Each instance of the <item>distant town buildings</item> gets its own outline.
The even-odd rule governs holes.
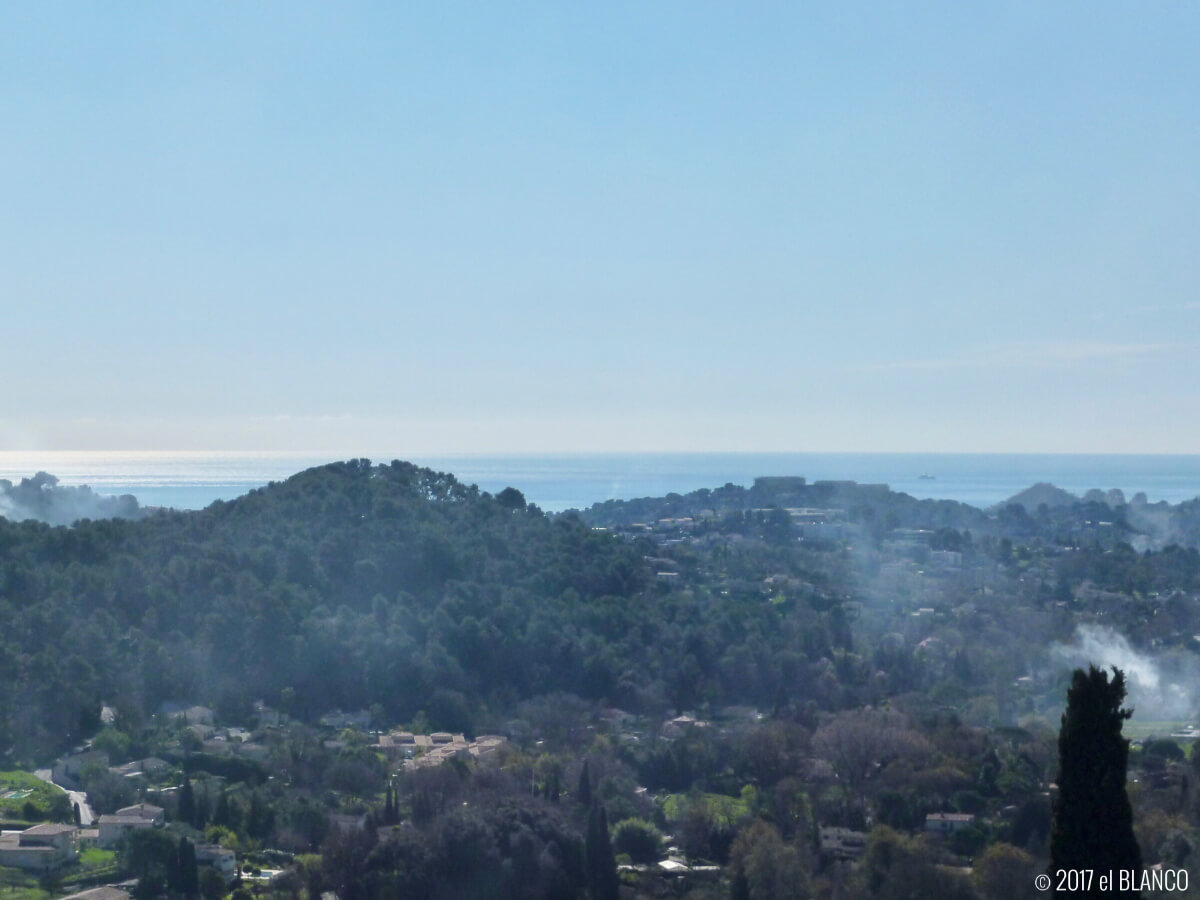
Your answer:
[[[930,833],[942,835],[951,834],[973,824],[976,816],[970,814],[952,813],[931,813],[925,817],[925,830]]]
[[[469,742],[464,735],[445,732],[437,732],[426,735],[397,731],[386,735],[381,735],[375,746],[385,754],[390,761],[400,761],[407,768],[420,768],[439,764],[453,758],[488,758],[507,742],[507,738],[500,735],[481,735]]]

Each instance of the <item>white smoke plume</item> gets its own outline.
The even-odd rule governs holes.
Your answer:
[[[1196,713],[1196,686],[1200,681],[1200,673],[1192,660],[1158,658],[1133,648],[1124,636],[1110,628],[1096,625],[1079,625],[1076,629],[1073,641],[1067,644],[1056,644],[1051,647],[1051,659],[1067,667],[1082,668],[1090,664],[1105,669],[1115,666],[1125,673],[1128,692],[1125,706],[1133,708],[1138,719],[1189,719]]]
[[[96,494],[88,486],[74,487],[59,486],[57,477],[44,472],[39,472],[31,478],[23,478],[15,485],[7,479],[0,479],[0,516],[15,521],[33,519],[53,525],[69,525],[81,519],[120,518],[138,518],[146,513],[132,495],[123,495],[118,497]]]

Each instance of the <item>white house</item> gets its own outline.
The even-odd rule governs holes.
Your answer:
[[[950,813],[931,813],[926,816],[925,823],[925,828],[927,832],[944,835],[954,833],[974,823],[975,816],[970,814]]]
[[[22,832],[0,835],[0,865],[38,871],[52,870],[71,863],[76,857],[75,835],[78,829],[73,825],[47,823],[35,826]]]
[[[115,847],[120,841],[134,830],[150,828],[154,827],[155,823],[153,819],[138,815],[117,815],[107,814],[99,817],[97,821],[99,832],[99,843],[101,847],[108,849]]]
[[[211,867],[221,874],[228,884],[236,878],[237,869],[236,856],[234,851],[212,844],[201,844],[195,846],[196,860],[197,864]]]

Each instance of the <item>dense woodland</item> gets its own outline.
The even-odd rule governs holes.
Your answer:
[[[1072,669],[1066,654],[1084,626],[1099,628],[1151,662],[1161,677],[1155,719],[1194,722],[1200,604],[1196,503],[1173,507],[1109,496],[1010,504],[989,512],[952,502],[921,501],[874,486],[777,479],[547,516],[511,488],[494,496],[408,463],[327,465],[199,512],[161,512],[61,526],[0,520],[0,748],[7,768],[30,768],[88,740],[118,763],[154,754],[172,765],[160,783],[139,784],[96,769],[85,780],[98,811],[112,811],[149,790],[184,837],[217,839],[243,852],[288,854],[287,875],[266,891],[313,898],[332,889],[344,900],[373,897],[794,897],[797,884],[822,897],[1025,897],[1047,855],[1058,721]],[[1131,796],[1145,863],[1191,860],[1200,818],[1190,746],[1164,729],[1134,746]],[[370,711],[371,729],[503,734],[510,740],[499,765],[467,760],[419,770],[390,765],[368,731],[321,729],[317,719],[334,709]],[[214,707],[219,723],[254,727],[263,703],[282,719],[257,735],[267,754],[256,762],[213,755],[163,710],[191,703]],[[166,843],[159,857],[141,847],[146,892],[192,892],[169,878]],[[870,835],[861,853],[830,853],[820,829],[838,827]],[[928,814],[974,815],[969,826],[940,839],[924,833]],[[646,872],[669,848],[697,871],[667,880]],[[365,828],[331,826],[331,813],[365,816]],[[619,883],[606,860],[627,863]]]

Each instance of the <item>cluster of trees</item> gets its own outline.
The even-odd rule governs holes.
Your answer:
[[[137,829],[123,841],[120,849],[121,865],[125,872],[138,879],[137,894],[143,898],[167,896],[198,897],[202,894],[207,898],[224,896],[225,890],[224,879],[209,867],[202,872],[198,866],[194,842],[185,836],[176,838],[173,833],[154,829]]]

